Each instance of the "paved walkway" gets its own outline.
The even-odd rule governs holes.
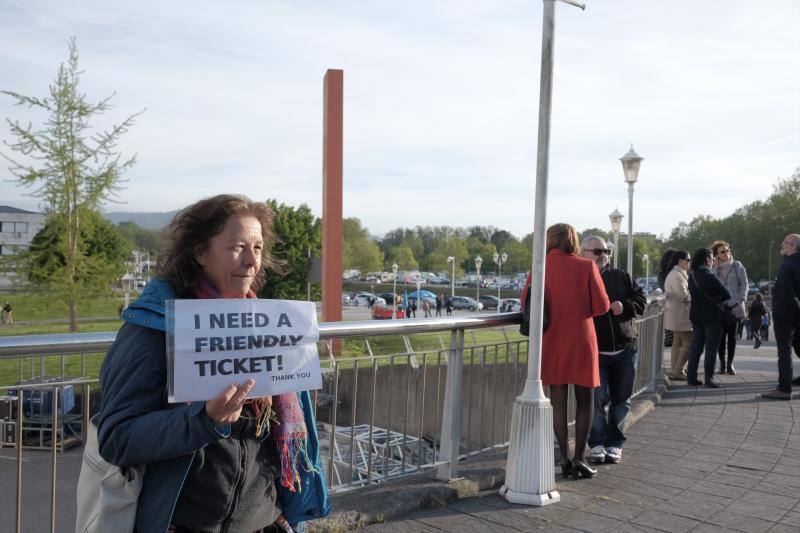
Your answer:
[[[589,531],[689,531],[800,532],[800,403],[797,391],[792,402],[763,400],[759,394],[774,387],[777,374],[775,348],[766,346],[757,352],[740,343],[737,358],[738,376],[722,376],[723,388],[716,390],[674,382],[662,399],[661,405],[631,428],[622,464],[603,465],[595,479],[575,481],[556,478],[562,502],[540,508],[513,505],[498,496],[496,489],[484,491],[475,497],[456,500],[439,509],[416,512],[395,520],[366,527],[367,532],[416,532]],[[795,359],[795,375],[800,374],[800,365]]]

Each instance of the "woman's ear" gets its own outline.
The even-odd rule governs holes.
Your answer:
[[[207,254],[207,250],[204,250],[199,252],[195,251],[194,255],[194,259],[195,261],[201,268],[205,266]]]

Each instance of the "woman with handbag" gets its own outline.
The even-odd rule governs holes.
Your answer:
[[[725,241],[719,240],[712,243],[711,250],[714,255],[715,264],[713,271],[718,278],[729,290],[731,297],[725,304],[730,310],[724,313],[723,331],[718,349],[718,353],[720,361],[720,374],[736,375],[733,363],[740,322],[746,318],[746,311],[745,304],[749,287],[746,269],[740,261],[734,259],[730,245]],[[727,362],[726,359],[726,347],[727,349]]]
[[[664,283],[665,289],[666,310],[664,317],[664,328],[673,332],[673,343],[671,349],[671,359],[670,378],[674,380],[686,380],[685,368],[687,364],[692,338],[692,324],[690,320],[690,308],[692,300],[689,292],[687,271],[690,265],[690,258],[687,251],[673,251],[670,262],[667,266],[669,272]]]
[[[594,388],[600,385],[599,354],[593,319],[608,312],[610,303],[598,269],[594,261],[579,257],[580,246],[577,233],[571,225],[561,223],[547,229],[547,249],[544,292],[548,325],[542,340],[542,383],[550,386],[550,398],[553,409],[553,428],[560,448],[562,476],[593,477],[597,471],[589,466],[584,457],[594,411],[593,398]],[[576,401],[574,455],[570,458],[568,446],[567,405],[569,384],[573,385]]]
[[[689,354],[687,373],[687,383],[691,386],[701,385],[697,378],[699,359],[705,348],[704,371],[704,386],[712,388],[720,388],[720,384],[714,377],[714,373],[717,350],[722,335],[725,307],[725,302],[731,298],[730,292],[719,280],[711,270],[713,256],[710,250],[703,248],[697,250],[692,256],[691,267],[688,284],[691,298],[690,319],[692,326],[693,339]]]
[[[99,452],[105,460],[126,470],[147,465],[135,511],[135,532],[256,532],[303,531],[302,522],[329,513],[326,485],[322,475],[315,424],[308,392],[245,399],[255,380],[232,384],[214,400],[184,404],[168,404],[165,329],[165,301],[173,299],[252,298],[265,281],[265,268],[279,268],[268,252],[274,240],[270,207],[241,196],[221,195],[199,201],[178,213],[168,228],[166,248],[158,259],[158,277],[149,283],[138,300],[124,311],[125,321],[103,363],[100,377],[103,399],[97,421]]]

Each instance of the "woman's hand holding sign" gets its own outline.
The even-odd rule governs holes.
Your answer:
[[[255,380],[249,379],[240,386],[235,383],[231,383],[219,396],[212,400],[205,402],[205,407],[206,413],[216,426],[229,425],[235,423],[239,418],[247,395],[255,384]]]

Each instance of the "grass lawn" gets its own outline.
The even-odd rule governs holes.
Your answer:
[[[25,294],[5,294],[0,296],[0,301],[10,303],[13,309],[13,321],[36,321],[58,319],[66,319],[68,315],[68,309],[65,301],[43,295]],[[118,306],[125,302],[123,297],[101,297],[78,302],[78,317],[116,317],[118,313]]]

